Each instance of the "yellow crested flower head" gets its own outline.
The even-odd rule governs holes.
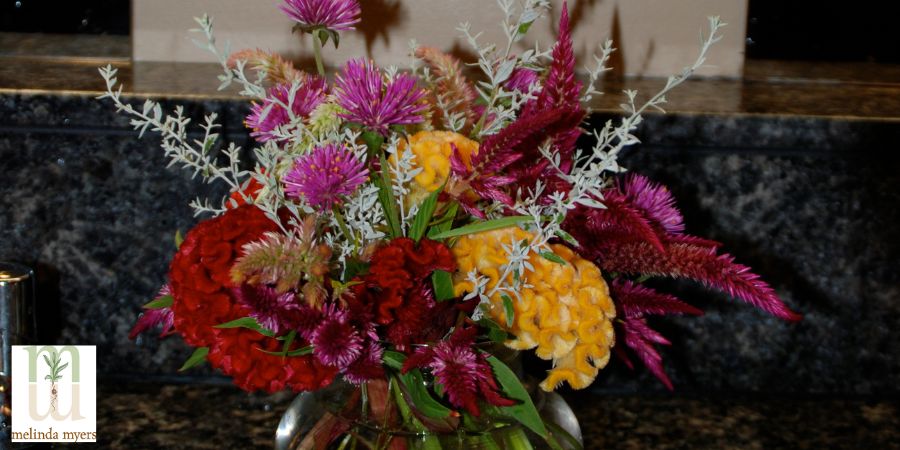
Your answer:
[[[612,320],[615,316],[615,307],[609,295],[609,290],[596,265],[580,257],[565,246],[553,244],[550,249],[566,263],[552,262],[533,251],[528,260],[535,270],[522,274],[522,284],[529,287],[520,290],[517,296],[511,296],[515,315],[508,331],[515,337],[505,343],[508,347],[521,350],[533,349],[540,358],[553,361],[553,367],[541,384],[542,390],[551,391],[565,381],[574,389],[585,388],[593,382],[599,370],[608,363],[611,348],[614,343],[614,332]],[[500,292],[490,293],[499,281],[508,257],[502,246],[533,239],[533,235],[517,227],[502,229],[467,235],[458,239],[451,249],[460,268],[454,276],[455,294],[462,295],[475,289],[466,276],[472,270],[489,279],[485,293],[491,294],[488,314],[502,327],[506,327],[507,320]],[[512,275],[507,275],[505,285],[512,285]]]
[[[478,153],[479,144],[458,133],[446,131],[421,131],[408,138],[408,142],[401,141],[401,152],[408,144],[415,157],[415,168],[422,168],[421,172],[414,177],[409,200],[414,204],[418,203],[425,198],[432,192],[441,188],[447,180],[451,171],[450,160],[453,144],[457,148],[464,163],[469,167],[471,156]]]

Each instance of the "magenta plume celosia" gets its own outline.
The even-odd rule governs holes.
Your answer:
[[[387,135],[389,126],[421,123],[424,119],[422,113],[429,107],[424,101],[425,91],[416,87],[417,78],[407,74],[397,74],[389,78],[377,67],[372,62],[361,59],[347,61],[348,62],[335,81],[335,92],[338,104],[347,111],[341,116],[349,121],[358,123],[370,130]]]
[[[166,336],[174,332],[174,313],[170,307],[162,307],[164,308],[145,309],[129,334],[129,339],[135,339],[141,334],[157,326],[161,326],[160,337]],[[157,301],[172,295],[170,284],[165,284],[159,291],[156,298],[153,300]]]
[[[307,77],[295,90],[291,84],[279,84],[270,89],[266,98],[260,103],[254,103],[251,108],[251,113],[245,118],[245,125],[252,130],[251,134],[258,142],[264,142],[278,138],[276,132],[279,127],[289,124],[295,118],[306,118],[320,104],[325,100],[326,92],[325,80],[318,77]]]
[[[330,210],[335,204],[340,204],[344,196],[350,195],[363,183],[367,180],[368,172],[363,163],[349,150],[341,145],[332,143],[325,146],[315,148],[312,152],[297,159],[292,169],[284,176],[285,192],[287,196],[304,200],[311,206],[320,211]]]
[[[353,30],[360,21],[361,9],[357,0],[285,0],[280,9],[292,19],[298,22],[299,26],[306,31],[318,28],[324,28],[337,31]]]
[[[465,409],[474,416],[481,414],[476,401],[481,400],[496,406],[512,406],[515,402],[502,396],[499,387],[493,377],[493,371],[483,354],[478,352],[473,346],[478,331],[477,327],[461,328],[456,329],[450,338],[439,342],[433,346],[418,348],[405,362],[403,368],[404,373],[414,368],[422,368],[429,369],[437,382],[441,383],[451,404],[457,407]]]

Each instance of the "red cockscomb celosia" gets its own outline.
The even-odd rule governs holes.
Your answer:
[[[372,256],[369,273],[360,280],[364,283],[352,287],[346,300],[352,307],[371,312],[373,322],[383,327],[382,335],[384,339],[401,348],[413,343],[420,343],[439,338],[451,326],[460,305],[454,302],[435,302],[430,276],[434,270],[452,271],[456,269],[456,263],[448,248],[440,242],[423,239],[417,244],[410,238],[398,238],[379,248]]]
[[[414,368],[425,368],[431,371],[435,378],[443,387],[450,403],[457,407],[466,409],[470,414],[477,416],[481,413],[476,402],[481,399],[490,404],[498,406],[512,406],[516,402],[503,397],[493,375],[493,371],[483,354],[478,352],[473,346],[478,330],[475,326],[466,328],[458,327],[449,338],[432,346],[419,348],[407,358],[402,369],[404,373]]]
[[[310,356],[284,358],[264,353],[260,350],[279,351],[284,343],[246,328],[219,329],[214,326],[251,315],[251,311],[236,301],[231,290],[236,287],[230,278],[230,269],[245,244],[259,239],[265,232],[278,230],[278,226],[256,207],[247,205],[227,211],[221,216],[201,222],[188,233],[170,265],[169,277],[173,298],[174,327],[190,346],[211,348],[207,357],[212,366],[233,377],[235,384],[246,390],[263,390],[271,392],[291,387],[294,391],[316,389],[330,383],[335,371],[318,363]]]

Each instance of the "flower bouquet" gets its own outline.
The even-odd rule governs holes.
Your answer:
[[[222,88],[237,82],[242,94],[253,99],[245,122],[256,142],[251,170],[236,145],[220,147],[215,114],[204,119],[199,140],[188,136],[190,121],[179,107],[169,116],[151,99],[137,109],[123,102],[112,67],[100,69],[108,88],[103,97],[131,116],[136,130],[158,132],[167,157],[206,180],[226,182],[231,192],[220,202],[192,201],[197,214],[212,214],[178,240],[165,287],[138,320],[131,337],[161,323],[164,334],[176,333],[196,349],[183,368],[206,361],[247,391],[315,391],[347,385],[301,440],[300,448],[530,448],[529,438],[555,448],[577,445],[560,427],[544,422],[503,348],[530,352],[550,363],[539,388],[550,392],[565,384],[576,390],[589,386],[614,352],[631,367],[634,356],[671,389],[656,346],[670,343],[646,322],[653,315],[702,313],[697,308],[642,284],[650,277],[687,278],[719,289],[786,320],[798,320],[766,283],[719,249],[721,244],[685,234],[682,218],[668,190],[617,165],[617,154],[638,141],[632,133],[647,108],[661,108],[667,93],[700,67],[722,24],[713,17],[696,62],[668,80],[663,89],[641,105],[629,90],[622,121],[586,131],[587,104],[595,94],[613,45],[605,41],[585,78],[577,78],[565,2],[560,13],[558,39],[552,48],[512,52],[514,45],[549,8],[548,0],[499,0],[507,43],[484,45],[465,23],[459,29],[476,54],[478,75],[469,75],[458,60],[434,48],[414,46],[409,69],[383,68],[366,59],[349,60],[330,81],[326,76],[320,53],[361,19],[357,0],[285,0],[280,7],[313,42],[318,73],[306,73],[274,54],[262,50],[218,51],[209,17],[197,19],[206,44],[223,65]]]

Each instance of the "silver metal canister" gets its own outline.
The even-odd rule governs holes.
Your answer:
[[[0,352],[0,407],[3,411],[0,415],[0,434],[8,430],[10,407],[9,399],[10,381],[10,367],[11,345],[32,344],[36,336],[36,329],[34,305],[34,273],[32,269],[19,264],[0,262]]]

